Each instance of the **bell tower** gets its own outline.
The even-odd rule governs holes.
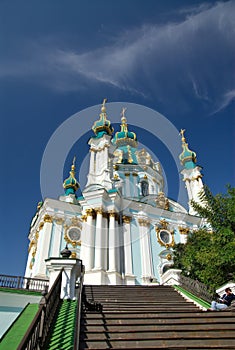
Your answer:
[[[184,136],[185,130],[181,129],[180,134],[181,134],[182,148],[183,150],[179,157],[180,161],[183,166],[183,170],[180,172],[183,176],[183,180],[185,183],[188,195],[189,214],[194,215],[197,213],[192,207],[191,200],[193,200],[201,205],[201,201],[199,197],[199,193],[203,190],[203,186],[201,170],[202,168],[196,164],[196,153],[192,151],[188,148],[188,144]]]
[[[90,146],[90,163],[87,183],[84,192],[89,191],[93,189],[97,189],[99,187],[103,187],[108,190],[112,188],[112,166],[111,162],[113,151],[115,147],[111,144],[111,139],[113,131],[114,130],[109,120],[107,120],[106,107],[106,103],[107,99],[104,99],[102,104],[100,116],[99,120],[95,122],[92,128],[95,136],[90,139],[88,143]]]

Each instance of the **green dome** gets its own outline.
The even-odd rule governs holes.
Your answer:
[[[181,130],[180,132],[182,136],[182,146],[183,150],[181,154],[180,153],[179,158],[181,162],[181,163],[184,167],[188,169],[193,168],[195,167],[196,159],[196,153],[192,151],[188,148],[188,143],[186,143],[186,138],[185,140],[184,134],[185,130]]]
[[[107,119],[106,109],[105,104],[107,100],[108,99],[104,99],[102,106],[100,115],[100,119],[94,123],[92,129],[95,134],[97,138],[101,137],[105,134],[109,135],[113,135],[112,134],[114,130],[112,126],[110,121],[108,120]]]
[[[120,132],[116,132],[116,133],[113,139],[113,143],[119,146],[129,145],[136,148],[137,146],[137,138],[135,133],[128,130],[128,127],[127,120],[124,114],[126,109],[123,109],[122,114],[121,122],[122,121]]]
[[[74,161],[71,167],[70,176],[66,179],[64,181],[63,186],[65,191],[65,195],[73,194],[77,191],[80,186],[78,182],[75,177],[75,168]]]

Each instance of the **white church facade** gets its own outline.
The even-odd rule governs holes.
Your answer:
[[[128,129],[127,119],[123,108],[120,130],[115,133],[106,113],[106,107],[104,99],[99,119],[92,127],[94,135],[89,141],[90,151],[90,162],[86,185],[80,197],[76,195],[79,185],[76,179],[75,162],[73,162],[69,176],[63,183],[65,194],[57,199],[46,198],[39,206],[30,226],[28,256],[25,277],[48,278],[49,273],[47,262],[49,258],[60,258],[60,252],[67,246],[71,253],[71,259],[81,259],[85,268],[84,284],[121,284],[125,285],[161,283],[163,274],[173,263],[173,251],[175,243],[186,243],[188,232],[199,228],[203,224],[203,219],[197,216],[190,204],[190,200],[199,201],[198,194],[203,187],[201,169],[196,163],[196,154],[188,148],[183,130],[181,131],[182,143],[182,152],[179,157],[182,165],[182,173],[189,199],[189,212],[178,203],[166,197],[164,193],[164,179],[159,162],[155,162],[145,149],[139,150],[136,134]]]

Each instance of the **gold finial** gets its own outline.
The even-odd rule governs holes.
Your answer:
[[[125,113],[127,109],[128,108],[123,107],[121,113],[121,115],[122,119],[121,117],[122,123],[126,123],[126,120]]]
[[[72,170],[74,173],[75,169],[75,166],[76,156],[74,156],[71,168],[71,172]]]
[[[180,133],[182,142],[185,142],[186,140],[184,135],[185,131],[185,129],[181,129],[179,135]]]
[[[107,101],[107,98],[104,98],[103,101],[101,109],[101,112],[104,113],[106,112],[106,106],[105,105]]]

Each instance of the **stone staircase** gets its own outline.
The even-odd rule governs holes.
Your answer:
[[[89,311],[85,308],[85,304],[83,301],[83,309],[81,317],[80,342],[80,349],[102,349],[113,348],[118,349],[129,348],[136,349],[136,348],[169,349],[235,349],[235,312],[228,311],[214,312],[208,312],[202,311],[192,303],[185,300],[173,287],[167,286],[94,286],[85,285],[83,291],[88,301],[91,300],[102,304],[102,311]]]

